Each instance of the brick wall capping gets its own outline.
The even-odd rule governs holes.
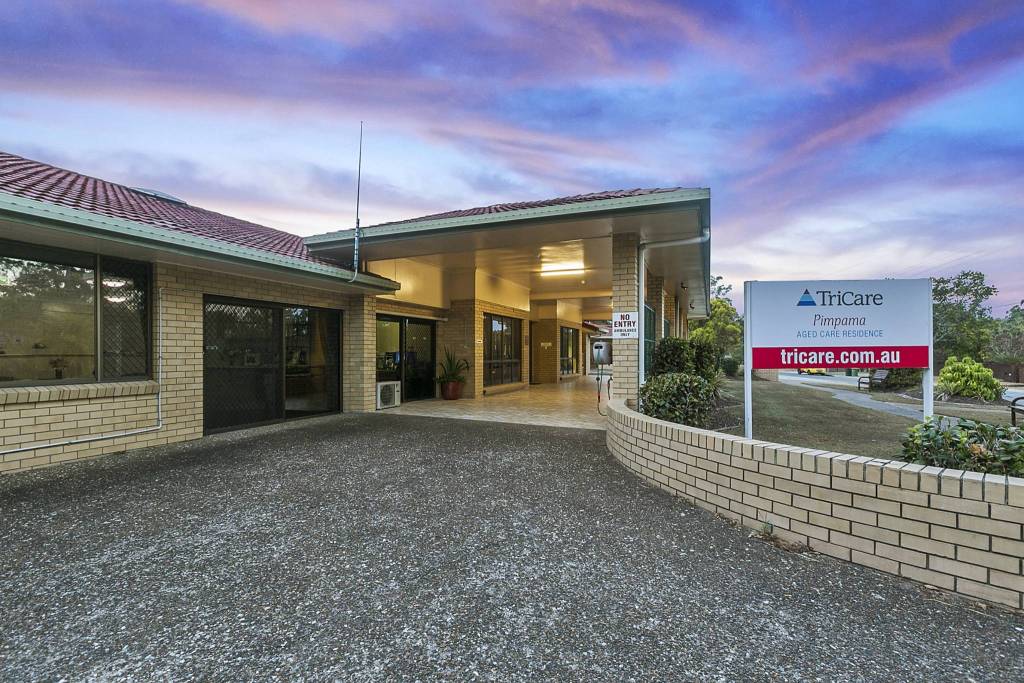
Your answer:
[[[20,404],[70,400],[105,398],[111,397],[151,395],[159,392],[160,386],[159,382],[148,380],[95,383],[0,388],[0,405],[5,406]]]

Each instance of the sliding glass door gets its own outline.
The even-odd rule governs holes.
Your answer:
[[[522,349],[521,320],[492,314],[484,314],[484,367],[483,386],[490,386],[521,382]]]
[[[579,353],[580,349],[579,334],[579,330],[575,328],[560,327],[560,374],[564,375],[579,374]]]
[[[377,382],[397,381],[402,383],[402,401],[410,401],[435,397],[435,324],[431,321],[401,317],[379,316],[377,320],[377,349],[376,358]]]
[[[286,417],[295,417],[337,410],[340,404],[339,390],[340,362],[340,332],[337,312],[319,309],[294,307],[284,309],[285,359],[285,405]]]
[[[276,303],[217,299],[210,297],[204,303],[204,430],[209,432],[340,410],[341,334],[340,312],[307,307],[284,306]]]

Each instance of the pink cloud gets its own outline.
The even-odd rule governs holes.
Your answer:
[[[943,20],[936,16],[937,24],[921,23],[906,27],[894,35],[892,31],[877,30],[873,26],[864,31],[851,26],[842,31],[825,33],[827,41],[823,43],[821,31],[803,26],[800,32],[807,44],[816,46],[813,56],[798,73],[807,82],[818,83],[833,79],[852,80],[859,69],[867,65],[898,64],[905,67],[916,63],[951,69],[950,53],[956,41],[975,30],[1003,19],[1020,9],[1019,3],[1004,2],[969,4],[964,12]],[[896,18],[895,25],[900,26],[900,18]]]
[[[181,1],[235,17],[274,33],[300,33],[318,35],[338,39],[350,45],[362,44],[378,35],[394,29],[403,19],[408,20],[410,13],[416,13],[421,20],[426,13],[415,10],[423,4],[412,2],[406,8],[372,0],[350,0],[343,2],[328,0],[290,0],[283,2],[276,0],[181,0]]]

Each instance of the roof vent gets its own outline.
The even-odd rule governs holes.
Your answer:
[[[187,205],[187,202],[179,198],[157,190],[138,187],[130,187],[131,190],[138,193],[178,204]]]

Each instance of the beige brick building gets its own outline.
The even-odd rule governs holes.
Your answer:
[[[209,432],[339,411],[372,411],[389,386],[403,402],[437,397],[437,365],[447,350],[468,362],[463,399],[479,401],[536,384],[571,382],[586,374],[591,321],[610,321],[614,313],[648,311],[647,337],[686,333],[686,317],[707,314],[709,195],[707,190],[633,190],[462,211],[363,229],[360,262],[353,268],[353,230],[305,238],[201,209],[161,193],[125,187],[0,152],[0,472],[9,472],[141,447],[200,438]],[[640,339],[615,341],[615,394],[630,401],[636,396],[640,368]]]

